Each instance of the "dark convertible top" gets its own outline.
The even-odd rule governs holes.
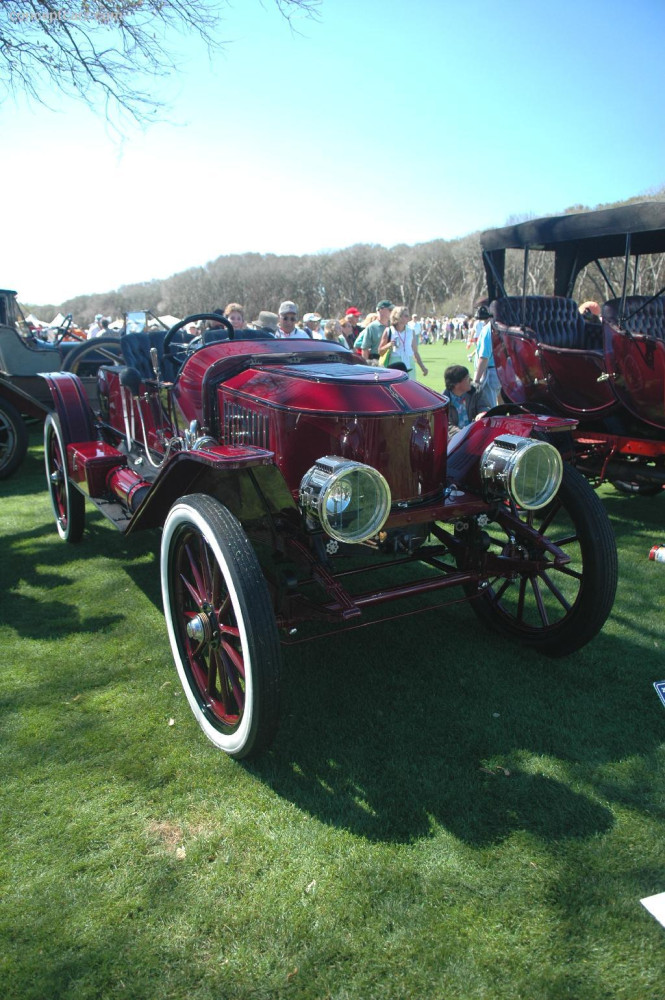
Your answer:
[[[499,291],[497,279],[503,278],[506,249],[548,250],[555,253],[555,295],[571,296],[575,280],[580,270],[593,260],[612,257],[622,257],[628,252],[631,256],[665,252],[665,201],[647,201],[602,210],[548,217],[483,232],[480,237],[491,299],[495,298]]]

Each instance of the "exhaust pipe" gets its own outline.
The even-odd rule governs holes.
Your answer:
[[[133,513],[137,510],[151,489],[151,484],[131,469],[123,466],[112,469],[106,479],[107,489],[113,494]]]

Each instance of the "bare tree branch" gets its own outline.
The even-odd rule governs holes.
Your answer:
[[[108,120],[116,126],[127,116],[139,123],[147,123],[165,112],[165,104],[158,96],[157,82],[169,77],[177,68],[175,55],[165,41],[170,30],[192,33],[203,41],[211,53],[222,49],[225,43],[218,38],[222,8],[227,6],[227,0],[0,0],[0,96],[25,94],[29,99],[49,106],[49,94],[58,93],[82,100],[94,109],[103,106]],[[291,26],[296,13],[311,17],[316,16],[321,0],[272,0]]]

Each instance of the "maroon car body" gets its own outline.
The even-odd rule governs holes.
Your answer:
[[[505,400],[524,409],[572,417],[578,422],[573,434],[575,464],[594,482],[610,481],[625,492],[660,493],[665,483],[665,279],[665,202],[660,201],[537,220],[483,233],[481,239],[492,316],[494,357]],[[524,279],[536,254],[550,258],[541,285],[555,294],[526,294]],[[601,316],[581,316],[574,294],[584,282],[601,304]],[[523,255],[519,275],[508,276],[507,253]],[[517,295],[507,294],[512,285],[522,282]]]
[[[89,500],[127,536],[141,529],[161,528],[161,579],[167,625],[174,660],[193,713],[209,739],[233,757],[244,757],[268,745],[275,733],[279,709],[280,644],[309,621],[326,630],[361,620],[367,608],[439,592],[448,600],[467,598],[485,623],[552,656],[573,652],[598,633],[611,609],[616,581],[616,550],[604,510],[582,477],[562,466],[558,449],[546,440],[569,432],[571,420],[537,415],[487,415],[455,436],[448,451],[448,399],[397,371],[373,367],[339,345],[305,339],[277,341],[264,331],[210,331],[190,344],[177,343],[183,329],[196,320],[220,322],[214,315],[200,314],[178,323],[168,334],[128,334],[119,340],[125,363],[100,367],[96,400],[91,404],[77,375],[58,371],[45,376],[54,408],[45,425],[46,474],[58,531],[66,542],[80,541],[84,530],[84,501]]]

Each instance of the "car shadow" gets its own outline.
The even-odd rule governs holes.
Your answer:
[[[371,840],[408,841],[428,836],[437,823],[468,844],[483,847],[521,830],[549,840],[593,836],[612,827],[613,815],[592,788],[583,788],[589,767],[632,755],[652,752],[659,742],[657,699],[651,700],[652,663],[638,662],[628,675],[612,666],[617,656],[616,641],[602,635],[568,660],[550,661],[480,629],[469,609],[456,609],[440,619],[433,633],[423,624],[389,622],[376,628],[373,655],[359,656],[350,635],[331,644],[319,641],[289,652],[285,674],[284,721],[272,752],[247,767],[281,795],[320,820]],[[619,724],[599,695],[605,685],[611,688],[611,704],[621,703],[623,716]]]
[[[624,536],[630,536],[634,530],[635,525],[639,525],[641,530],[650,530],[654,532],[654,544],[659,544],[664,541],[663,524],[665,517],[665,491],[660,495],[651,497],[635,495],[626,495],[619,492],[605,489],[601,498],[604,506],[611,519],[618,542]]]
[[[370,840],[408,842],[431,835],[437,824],[471,846],[487,846],[520,830],[550,840],[592,836],[610,829],[614,817],[604,802],[621,794],[607,779],[588,780],[592,767],[638,754],[650,756],[660,739],[660,708],[650,686],[662,669],[656,651],[650,657],[639,644],[602,634],[574,656],[561,661],[546,660],[482,629],[468,606],[458,606],[399,621],[388,619],[373,627],[285,649],[281,730],[272,750],[246,768],[284,798],[321,821]],[[73,546],[58,542],[51,518],[3,539],[2,620],[26,638],[43,638],[45,621],[51,638],[84,631],[95,635],[123,619],[122,606],[111,593],[102,613],[87,617],[62,600],[32,599],[31,592],[63,584],[81,561],[102,557],[121,562],[124,571],[161,613],[158,561],[159,533],[150,531],[125,538],[88,506],[85,543]],[[642,525],[658,510],[653,499],[616,497],[615,530],[629,531],[626,502],[638,510]],[[23,554],[25,540],[30,539],[30,560]],[[603,499],[612,512],[612,497]]]

